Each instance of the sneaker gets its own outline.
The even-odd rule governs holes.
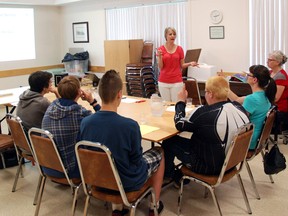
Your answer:
[[[123,209],[122,211],[118,210],[116,210],[112,211],[112,216],[123,216],[127,214],[128,212],[129,214],[129,209]]]
[[[180,182],[180,181],[183,176],[182,172],[180,171],[182,170],[176,169],[174,174],[173,181],[174,179],[174,184],[173,184],[176,189],[179,189],[181,185]],[[188,179],[184,179],[183,185],[186,185],[190,183],[190,180]]]
[[[163,201],[159,201],[159,205],[157,211],[158,211],[158,215],[159,215],[163,212],[164,208],[164,206],[162,202]],[[149,209],[149,216],[154,216],[155,214],[154,213],[154,209]]]

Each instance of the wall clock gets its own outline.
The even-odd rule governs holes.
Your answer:
[[[212,23],[214,24],[218,24],[222,21],[223,17],[223,15],[221,11],[217,10],[214,10],[210,12],[210,18]]]

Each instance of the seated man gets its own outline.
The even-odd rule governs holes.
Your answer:
[[[160,213],[163,209],[163,205],[161,201],[159,201],[164,171],[164,156],[161,148],[159,147],[153,148],[143,153],[142,152],[140,127],[136,121],[117,114],[117,109],[121,102],[122,96],[122,87],[123,83],[118,73],[114,70],[110,70],[105,73],[101,79],[99,85],[99,94],[102,100],[102,107],[100,111],[83,119],[80,128],[80,140],[84,140],[103,143],[110,149],[115,160],[117,168],[125,190],[125,192],[139,190],[151,176],[156,196],[158,212]],[[123,206],[112,204],[112,216],[124,215],[128,211],[122,210]],[[154,216],[153,203],[148,213],[150,216]]]
[[[179,136],[178,135],[163,141],[162,146],[164,148],[165,158],[165,179],[174,179],[176,187],[179,187],[179,181],[182,176],[179,169],[175,172],[174,160],[175,156],[189,168],[194,172],[202,174],[219,174],[221,170],[224,161],[227,148],[230,143],[235,131],[244,124],[250,122],[242,106],[236,102],[228,102],[227,98],[229,87],[229,83],[222,77],[216,76],[208,79],[205,88],[205,98],[208,105],[201,106],[194,109],[192,113],[187,117],[185,117],[185,102],[187,98],[187,92],[184,87],[178,94],[178,101],[175,108],[176,111],[174,119],[176,128],[180,131],[187,131],[193,133],[190,139]]]
[[[30,88],[23,92],[19,97],[19,102],[17,106],[16,115],[20,117],[22,121],[25,130],[27,131],[33,127],[41,128],[42,119],[50,103],[47,98],[44,97],[45,94],[51,92],[55,94],[58,99],[59,96],[57,91],[52,85],[52,74],[48,72],[42,71],[36,71],[30,75],[28,80]]]
[[[92,96],[92,94],[84,91],[80,89],[80,82],[78,78],[74,76],[67,76],[62,79],[58,85],[58,91],[61,97],[60,99],[57,99],[51,103],[46,112],[43,118],[42,127],[43,129],[47,130],[53,134],[54,141],[57,146],[65,168],[68,172],[69,178],[80,178],[79,170],[77,165],[75,151],[75,147],[78,137],[80,124],[83,118],[93,113],[89,110],[87,110],[83,107],[77,103],[77,102],[80,97],[90,103],[93,107],[95,111],[99,111],[100,106],[97,102]],[[65,177],[63,173],[53,170],[47,168],[43,168],[44,173],[56,177]]]

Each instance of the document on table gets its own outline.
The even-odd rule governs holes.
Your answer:
[[[123,97],[121,100],[121,102],[126,103],[134,103],[140,100],[138,99],[131,98]]]
[[[175,106],[168,106],[166,110],[167,111],[171,112],[175,112]],[[193,110],[195,108],[193,107],[190,108],[186,107],[185,110],[185,112],[189,112]]]
[[[161,128],[145,125],[140,125],[140,130],[142,135],[147,134],[154,131],[158,130]]]

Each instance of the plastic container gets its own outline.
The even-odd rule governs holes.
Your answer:
[[[76,60],[65,62],[63,62],[65,67],[65,71],[70,75],[74,75],[82,77],[85,75],[85,72],[88,72],[88,59],[86,60]]]
[[[150,99],[152,100],[150,102],[151,112],[153,116],[161,117],[163,113],[165,110],[165,104],[162,99],[162,98],[157,95],[158,94],[153,94]]]

